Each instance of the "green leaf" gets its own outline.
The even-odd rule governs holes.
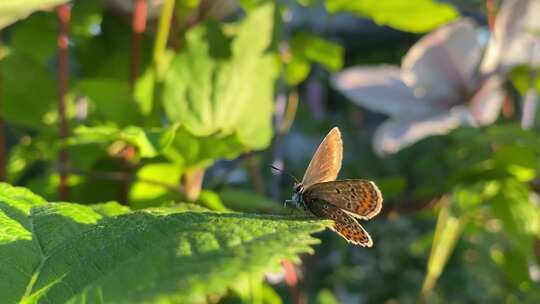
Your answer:
[[[268,2],[268,0],[240,0],[239,2],[243,9],[247,10],[248,12],[258,8],[259,7],[263,4]]]
[[[513,84],[523,97],[526,93],[526,92],[529,87],[530,80],[529,79],[531,76],[531,67],[525,65],[521,65],[512,69],[510,74],[510,78]],[[534,82],[534,86],[537,92],[540,91],[540,78],[536,77]]]
[[[137,172],[137,179],[130,188],[129,200],[132,206],[138,208],[150,206],[168,200],[177,200],[182,196],[178,193],[181,175],[183,170],[182,166],[177,163],[153,163],[142,166]],[[175,187],[177,188],[177,193],[171,190]]]
[[[311,65],[307,58],[301,54],[297,55],[293,55],[289,62],[285,63],[285,79],[287,84],[291,86],[297,85],[306,79],[311,69]]]
[[[297,56],[304,57],[310,60],[321,64],[334,73],[343,67],[343,58],[344,52],[341,46],[333,42],[331,42],[315,35],[305,33],[301,33],[294,36],[291,40],[290,45],[293,57]]]
[[[427,32],[446,23],[456,19],[459,15],[455,8],[449,4],[439,2],[432,0],[411,0],[407,1],[395,0],[364,0],[360,1],[340,0],[327,0],[326,2],[328,11],[332,13],[343,12],[341,11],[349,12],[373,19],[377,24],[389,26],[400,30],[417,33]]]
[[[132,30],[130,26],[130,22],[124,22],[123,18],[119,18],[114,14],[103,14],[103,19],[99,28],[99,35],[95,35],[88,37],[81,34],[73,38],[79,38],[74,42],[78,43],[73,50],[79,63],[80,73],[90,79],[95,79],[99,80],[108,79],[113,79],[118,80],[125,85],[128,83],[130,64],[130,53],[132,34]],[[142,71],[150,64],[152,45],[153,39],[148,36],[144,36],[141,42],[140,57],[140,70]],[[91,13],[96,17],[88,16],[91,19],[97,17],[98,12]],[[102,1],[87,1],[90,2],[104,2]]]
[[[201,137],[193,135],[182,127],[178,127],[170,146],[166,147],[163,152],[163,155],[172,161],[182,164],[187,168],[203,168],[211,165],[215,159],[232,159],[238,156],[239,153],[244,152],[248,150],[239,140],[236,134],[226,136],[219,134]]]
[[[93,127],[81,126],[77,127],[74,131],[74,135],[69,142],[72,145],[99,144],[103,144],[107,145],[113,142],[118,141],[124,142],[133,145],[138,148],[138,151],[141,157],[155,157],[159,153],[170,145],[176,133],[176,127],[172,127],[168,129],[144,129],[135,126],[131,126],[121,129],[111,125],[102,125]]]
[[[30,169],[39,162],[48,161],[57,157],[57,146],[51,143],[51,138],[47,137],[35,137],[23,136],[16,145],[12,146],[9,151],[6,169],[7,176],[7,180],[12,183],[18,183],[20,178],[24,176],[27,172]]]
[[[338,304],[339,302],[331,291],[327,289],[323,289],[317,294],[316,303],[319,304]]]
[[[207,208],[210,210],[223,212],[230,211],[229,209],[225,207],[219,195],[212,191],[206,190],[202,190],[198,198],[197,199],[198,204]]]
[[[176,2],[175,9],[175,13],[177,24],[183,26],[185,25],[190,15],[191,14],[199,7],[201,0],[181,0]]]
[[[209,24],[199,26],[188,31],[186,35],[186,45],[183,51],[175,57],[165,77],[163,93],[163,102],[167,116],[171,121],[180,123],[190,133],[199,137],[217,135],[222,137],[235,135],[243,146],[252,149],[261,149],[269,144],[272,134],[272,113],[274,84],[277,74],[274,57],[266,52],[271,43],[274,12],[273,5],[267,4],[252,11],[237,29],[237,33],[230,45],[230,58],[225,57],[226,51],[212,49],[212,41],[226,39],[216,26]]]
[[[48,112],[53,110],[57,99],[56,84],[54,75],[43,66],[37,63],[32,59],[20,54],[13,53],[1,61],[1,67],[2,88],[1,92],[4,105],[3,111],[5,119],[9,122],[35,128],[43,128],[46,121],[45,117]]]
[[[516,180],[509,178],[501,182],[501,187],[499,192],[490,205],[492,209],[494,216],[500,219],[503,224],[504,230],[510,237],[510,242],[516,246],[524,249],[532,247],[532,237],[540,234],[540,222],[539,209],[530,198],[531,194],[527,185]]]
[[[513,250],[502,250],[496,246],[492,246],[490,249],[490,256],[494,263],[501,268],[509,282],[513,283],[515,287],[522,289],[522,291],[526,292],[531,281],[528,274],[529,272],[529,267],[528,262],[530,254]]]
[[[138,104],[133,99],[130,94],[128,85],[126,82],[113,79],[96,79],[87,79],[83,80],[78,83],[78,88],[83,94],[87,96],[95,106],[90,108],[95,120],[103,122],[112,122],[121,126],[125,126],[137,123],[139,118]]]
[[[18,53],[25,55],[39,63],[44,64],[54,55],[57,49],[56,39],[58,26],[58,21],[53,14],[36,14],[31,16],[23,22],[18,23],[14,28],[13,35],[10,40],[10,46]]]
[[[422,293],[427,296],[435,285],[443,270],[449,258],[453,251],[465,224],[465,219],[452,213],[450,202],[445,202],[445,204],[439,212],[436,229],[427,266],[427,272],[422,287]]]
[[[134,88],[134,98],[140,109],[141,115],[147,116],[151,114],[154,106],[155,87],[156,79],[154,69],[148,67],[143,73],[136,81]]]
[[[33,12],[37,10],[49,8],[62,3],[68,2],[68,0],[27,0],[23,1],[17,0],[2,0],[0,3],[0,29],[18,20],[26,17]]]
[[[283,258],[299,262],[298,253],[314,252],[309,246],[317,241],[309,235],[323,229],[329,222],[285,217],[235,213],[219,213],[204,211],[194,211],[190,208],[160,208],[131,212],[114,203],[92,207],[68,203],[48,203],[27,190],[0,183],[0,262],[0,272],[10,280],[0,280],[0,292],[4,303],[71,302],[104,303],[145,303],[168,302],[185,303],[204,302],[208,294],[221,294],[239,282],[251,278],[262,280],[263,273],[277,268]]]
[[[91,208],[98,213],[103,216],[107,216],[109,217],[116,216],[128,213],[130,212],[130,208],[122,205],[117,202],[112,201],[110,202],[103,203],[91,205]]]
[[[73,37],[78,37],[85,38],[93,36],[97,34],[97,31],[101,25],[104,3],[103,1],[79,1],[72,7],[70,25],[70,30]]]

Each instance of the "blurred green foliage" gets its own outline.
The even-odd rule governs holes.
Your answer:
[[[10,0],[0,3],[0,23],[3,33],[0,48],[0,94],[7,146],[6,181],[32,190],[0,184],[0,296],[5,303],[76,302],[104,302],[289,303],[303,299],[309,303],[490,303],[537,303],[540,299],[540,139],[538,126],[528,131],[518,126],[523,96],[530,87],[534,68],[526,65],[514,67],[507,80],[508,102],[516,112],[485,128],[460,128],[444,136],[431,137],[383,160],[374,155],[370,145],[371,132],[384,118],[356,107],[328,88],[329,75],[353,64],[396,63],[419,36],[409,33],[424,33],[460,17],[458,7],[432,0],[399,1],[393,0],[363,1],[312,0],[284,1],[243,0],[228,7],[226,1],[175,0],[173,20],[150,19],[141,40],[137,79],[130,83],[129,71],[134,68],[131,13],[101,1],[74,0],[71,4],[70,41],[70,81],[67,110],[70,131],[67,140],[58,140],[56,45],[58,22],[54,12],[39,11],[20,21],[30,13],[63,1],[34,0],[21,2]],[[289,197],[294,180],[271,171],[266,164],[283,163],[287,171],[300,178],[322,136],[336,124],[344,135],[344,161],[340,177],[373,179],[379,186],[385,198],[383,213],[365,226],[375,241],[371,250],[351,246],[330,231],[318,234],[321,244],[309,235],[328,226],[282,204]],[[349,22],[347,34],[331,23],[344,15],[368,19],[392,29],[369,24],[355,32],[357,24]],[[69,203],[58,203],[59,167],[68,172]],[[297,284],[286,283],[290,275],[279,266],[283,258],[297,262]],[[58,161],[58,152],[67,148],[70,158],[66,168]],[[466,6],[473,14],[484,15],[482,4]],[[294,20],[295,16],[315,16],[304,23]],[[191,202],[186,193],[193,190],[198,195]],[[165,32],[169,32],[168,40],[158,41]],[[283,126],[294,122],[289,134]]]

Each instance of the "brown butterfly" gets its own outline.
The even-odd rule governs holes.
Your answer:
[[[329,219],[334,221],[332,229],[351,243],[363,246],[371,247],[373,243],[371,237],[358,222],[357,219],[368,220],[378,214],[382,207],[383,198],[380,191],[374,182],[366,180],[355,179],[347,180],[335,180],[341,167],[343,150],[341,134],[338,128],[334,127],[327,135],[317,149],[309,165],[301,182],[295,184],[292,200],[297,206],[309,211],[318,217]]]

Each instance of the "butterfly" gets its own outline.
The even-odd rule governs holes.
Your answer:
[[[317,149],[305,172],[302,181],[294,184],[292,200],[298,207],[310,212],[318,217],[332,220],[333,224],[331,228],[350,243],[367,247],[371,247],[373,242],[370,236],[357,220],[369,220],[380,212],[383,200],[382,195],[376,184],[372,181],[359,179],[336,180],[342,164],[343,147],[341,134],[338,128],[334,127],[326,136]]]

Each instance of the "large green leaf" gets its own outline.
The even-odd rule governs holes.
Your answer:
[[[378,24],[385,25],[404,31],[420,33],[429,31],[435,28],[455,19],[459,16],[458,12],[450,4],[442,3],[432,0],[410,0],[406,1],[398,0],[364,0],[360,1],[340,0],[326,0],[327,8],[332,13],[343,11],[351,12],[363,16],[371,18]]]
[[[59,4],[69,1],[67,0],[27,0],[23,1],[17,0],[2,0],[0,3],[0,29],[18,20],[19,19],[24,18],[34,11],[47,8]]]
[[[298,260],[297,253],[313,252],[309,245],[317,241],[309,235],[323,229],[328,222],[285,217],[235,213],[216,213],[184,205],[133,212],[114,203],[92,207],[68,203],[49,203],[25,189],[12,187],[6,184],[0,185],[0,274],[10,280],[0,280],[0,293],[3,303],[62,303],[68,301],[72,303],[184,303],[205,302],[207,294],[222,294],[226,289],[247,280],[260,280],[264,272],[276,268],[282,259]]]
[[[186,35],[186,47],[174,59],[164,79],[163,103],[168,117],[171,121],[181,123],[193,136],[204,137],[213,135],[226,136],[235,134],[244,147],[256,149],[263,148],[269,144],[272,134],[272,103],[274,83],[277,75],[275,57],[270,54],[265,53],[271,42],[274,12],[272,4],[266,4],[249,13],[245,20],[236,28],[237,32],[230,45],[218,26],[210,24],[201,25],[189,31]]]

